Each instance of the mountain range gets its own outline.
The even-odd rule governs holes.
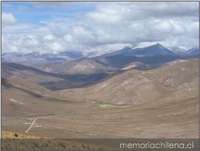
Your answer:
[[[198,138],[199,122],[199,49],[195,47],[188,50],[184,50],[177,48],[170,49],[158,44],[142,47],[140,45],[116,45],[124,48],[117,48],[111,45],[112,50],[107,46],[105,53],[99,50],[95,52],[70,52],[48,53],[2,53],[2,130],[5,132],[12,132],[16,138],[20,134],[27,136],[27,134],[51,138],[139,138],[188,138]]]
[[[73,89],[69,91],[64,91],[66,90],[60,91],[67,96],[78,98],[76,97],[86,97],[86,99],[102,101],[107,103],[122,104],[139,104],[147,102],[153,100],[160,99],[169,95],[169,96],[173,93],[177,93],[178,96],[179,91],[184,90],[185,94],[176,97],[181,99],[185,99],[186,95],[192,97],[193,94],[189,91],[186,93],[186,91],[190,88],[196,87],[195,90],[198,86],[198,60],[194,60],[190,61],[177,61],[172,64],[170,64],[157,68],[143,71],[139,70],[131,70],[124,72],[120,73],[105,80],[93,86],[87,88]]]
[[[64,138],[157,138],[198,138],[199,120],[199,68],[198,59],[179,59],[165,63],[159,67],[151,69],[137,69],[133,68],[129,69],[129,65],[98,81],[98,80],[89,85],[81,87],[80,85],[76,88],[66,89],[64,86],[69,85],[73,79],[67,81],[68,78],[63,75],[49,73],[34,68],[12,63],[3,63],[2,94],[2,130],[14,132],[16,134],[27,134],[25,132],[34,120],[35,122],[28,134],[45,137]],[[54,84],[63,86],[59,91],[55,91],[49,90]],[[48,89],[44,88],[40,82],[47,82],[51,82]],[[77,83],[81,82],[76,79],[74,82]]]
[[[88,51],[84,52],[78,51],[70,51],[54,53],[49,52],[47,53],[31,52],[33,53],[12,52],[8,52],[2,53],[2,61],[5,62],[11,62],[18,63],[30,66],[35,66],[49,63],[62,62],[73,60],[88,58],[103,58],[111,56],[119,55],[132,56],[146,56],[159,54],[164,55],[188,56],[198,56],[199,52],[199,48],[197,47],[192,48],[188,50],[176,51],[179,49],[177,48],[169,49],[165,47],[158,43],[154,45],[143,47],[135,45],[128,45],[121,49],[118,49],[112,45],[111,44],[110,48],[105,47],[110,51],[103,51],[105,50],[101,47],[98,49],[96,49],[92,52]],[[121,47],[125,45],[120,45]]]
[[[26,54],[22,53],[4,53],[2,56],[2,77],[18,78],[22,78],[41,85],[49,89],[53,90],[57,90],[73,88],[82,87],[97,83],[116,74],[124,71],[133,69],[146,70],[155,68],[160,67],[171,61],[192,59],[198,57],[199,48],[194,48],[186,51],[184,55],[173,52],[159,44],[154,44],[156,45],[148,46],[143,48],[135,46],[131,46],[125,47],[121,50],[119,50],[91,58],[88,58],[86,54],[82,54],[81,52],[62,52],[55,54],[48,53],[40,54],[35,52]]]
[[[82,53],[80,52],[74,52],[76,51],[70,52],[69,51],[67,52],[51,53],[43,53],[35,52],[29,53],[13,52],[15,53],[10,52],[6,53],[2,53],[2,61],[5,62],[11,62],[18,63],[31,66],[43,64],[53,62],[59,62],[76,59],[83,57],[84,57]]]

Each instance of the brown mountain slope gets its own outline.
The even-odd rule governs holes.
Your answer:
[[[12,63],[3,63],[2,66],[2,77],[9,78],[19,78],[26,79],[26,80],[38,83],[43,82],[50,82],[54,81],[55,82],[60,81],[64,81],[64,80],[58,77],[54,76],[51,75],[42,71],[26,66],[18,64]]]
[[[144,72],[142,75],[149,78],[150,79],[164,85],[164,86],[169,87],[174,87],[174,88],[182,84],[190,83],[190,81],[195,79],[198,78],[199,73],[198,64],[198,60],[190,60],[192,61],[188,61],[178,62],[174,64],[170,64],[161,68],[158,70],[149,70],[148,72]]]
[[[74,61],[61,62],[55,63],[43,65],[39,66],[38,69],[51,73],[66,74],[90,74],[100,72],[110,72],[115,70],[116,69],[107,65],[108,66],[106,66],[91,59],[83,59]]]
[[[75,102],[65,99],[55,92],[49,90],[37,84],[18,78],[12,79],[8,79],[2,78],[2,114],[3,118],[9,117],[28,116],[46,115],[51,114],[59,114],[59,113],[76,111],[78,108],[78,111],[81,105],[85,109],[85,107],[80,103]],[[87,104],[84,105],[87,107]]]
[[[199,77],[198,70],[198,60],[193,60],[191,61],[181,62],[171,65],[164,66],[156,69],[148,70],[144,71],[136,70],[132,70],[122,73],[111,78],[103,82],[93,86],[87,88],[75,89],[64,91],[59,91],[62,95],[74,98],[83,99],[88,99],[101,101],[109,103],[120,104],[139,104],[157,99],[162,96],[166,95],[172,91],[175,91],[179,89],[187,87],[189,89],[196,88],[198,84]]]
[[[97,73],[85,75],[85,74],[62,75],[54,73],[50,73],[43,71],[45,70],[41,70],[31,67],[25,66],[20,64],[10,63],[3,63],[2,66],[2,77],[7,78],[20,78],[39,84],[51,90],[59,90],[73,88],[82,87],[101,80],[109,75],[109,73]],[[64,72],[65,68],[61,66],[62,67],[57,66],[59,67],[55,67],[55,69],[59,68],[61,70],[62,68]]]

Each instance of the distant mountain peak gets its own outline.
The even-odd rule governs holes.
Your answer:
[[[164,46],[159,43],[157,43],[157,44],[149,46],[150,47],[155,47],[162,48],[166,48]]]
[[[188,55],[194,56],[198,56],[199,54],[199,47],[194,47],[190,49],[186,52]]]
[[[157,44],[149,46],[137,51],[135,54],[136,55],[153,55],[157,54],[168,55],[174,55],[174,53],[160,44],[158,42]]]
[[[158,44],[154,44],[157,46],[163,46],[159,43],[156,43]]]

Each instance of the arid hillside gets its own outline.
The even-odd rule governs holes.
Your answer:
[[[71,74],[57,73],[49,73],[44,71],[45,69],[40,70],[33,67],[26,66],[21,64],[11,63],[3,63],[2,66],[2,77],[7,78],[19,78],[24,79],[28,81],[36,83],[51,90],[59,90],[72,88],[83,87],[92,83],[94,83],[108,76],[108,73],[100,72],[96,73],[80,74],[75,74],[69,75]],[[59,70],[59,69],[64,71],[64,67],[59,64],[55,66],[54,65],[54,70]],[[84,66],[87,67],[87,64]],[[78,70],[83,67],[80,67]],[[67,70],[70,68],[66,69]]]
[[[181,93],[180,97],[185,98],[185,95],[189,97],[193,97],[193,91],[197,94],[194,96],[198,96],[198,85],[199,77],[198,60],[187,61],[179,62],[171,64],[167,64],[162,67],[150,70],[130,70],[117,75],[110,78],[96,85],[85,88],[75,89],[64,91],[66,90],[60,91],[61,95],[73,98],[82,99],[89,99],[108,103],[121,104],[140,104],[161,98],[172,93]],[[183,93],[180,92],[183,91]]]
[[[60,62],[38,66],[38,69],[42,70],[46,72],[52,73],[65,74],[92,74],[100,72],[112,72],[116,70],[117,69],[107,65],[105,65],[101,63],[96,62],[95,60],[89,59],[82,59],[73,61]]]
[[[139,70],[133,69],[120,72],[95,85],[83,88],[58,91],[52,91],[36,84],[20,78],[2,78],[2,130],[21,134],[26,132],[31,135],[43,137],[68,138],[198,138],[199,130],[199,77],[198,60],[183,61],[171,62],[159,68],[147,70]]]
[[[80,107],[82,108],[89,107],[87,103],[84,104],[75,102],[64,98],[58,94],[39,85],[19,78],[11,79],[2,78],[2,113],[3,119],[19,117],[28,116],[49,115],[54,115],[65,112],[75,111],[80,109]]]

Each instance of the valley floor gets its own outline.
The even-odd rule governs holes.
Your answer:
[[[4,117],[2,123],[3,130],[15,132],[24,133],[30,126],[34,119],[37,119],[32,127],[28,133],[40,136],[63,138],[198,138],[198,125],[199,121],[198,114],[198,98],[194,98],[189,100],[188,99],[180,101],[174,102],[166,102],[166,104],[160,104],[155,101],[140,105],[135,106],[91,103],[91,107],[87,109],[81,109],[75,112],[65,112],[55,115],[41,115],[30,117],[32,116],[26,117],[27,116],[8,118]]]

